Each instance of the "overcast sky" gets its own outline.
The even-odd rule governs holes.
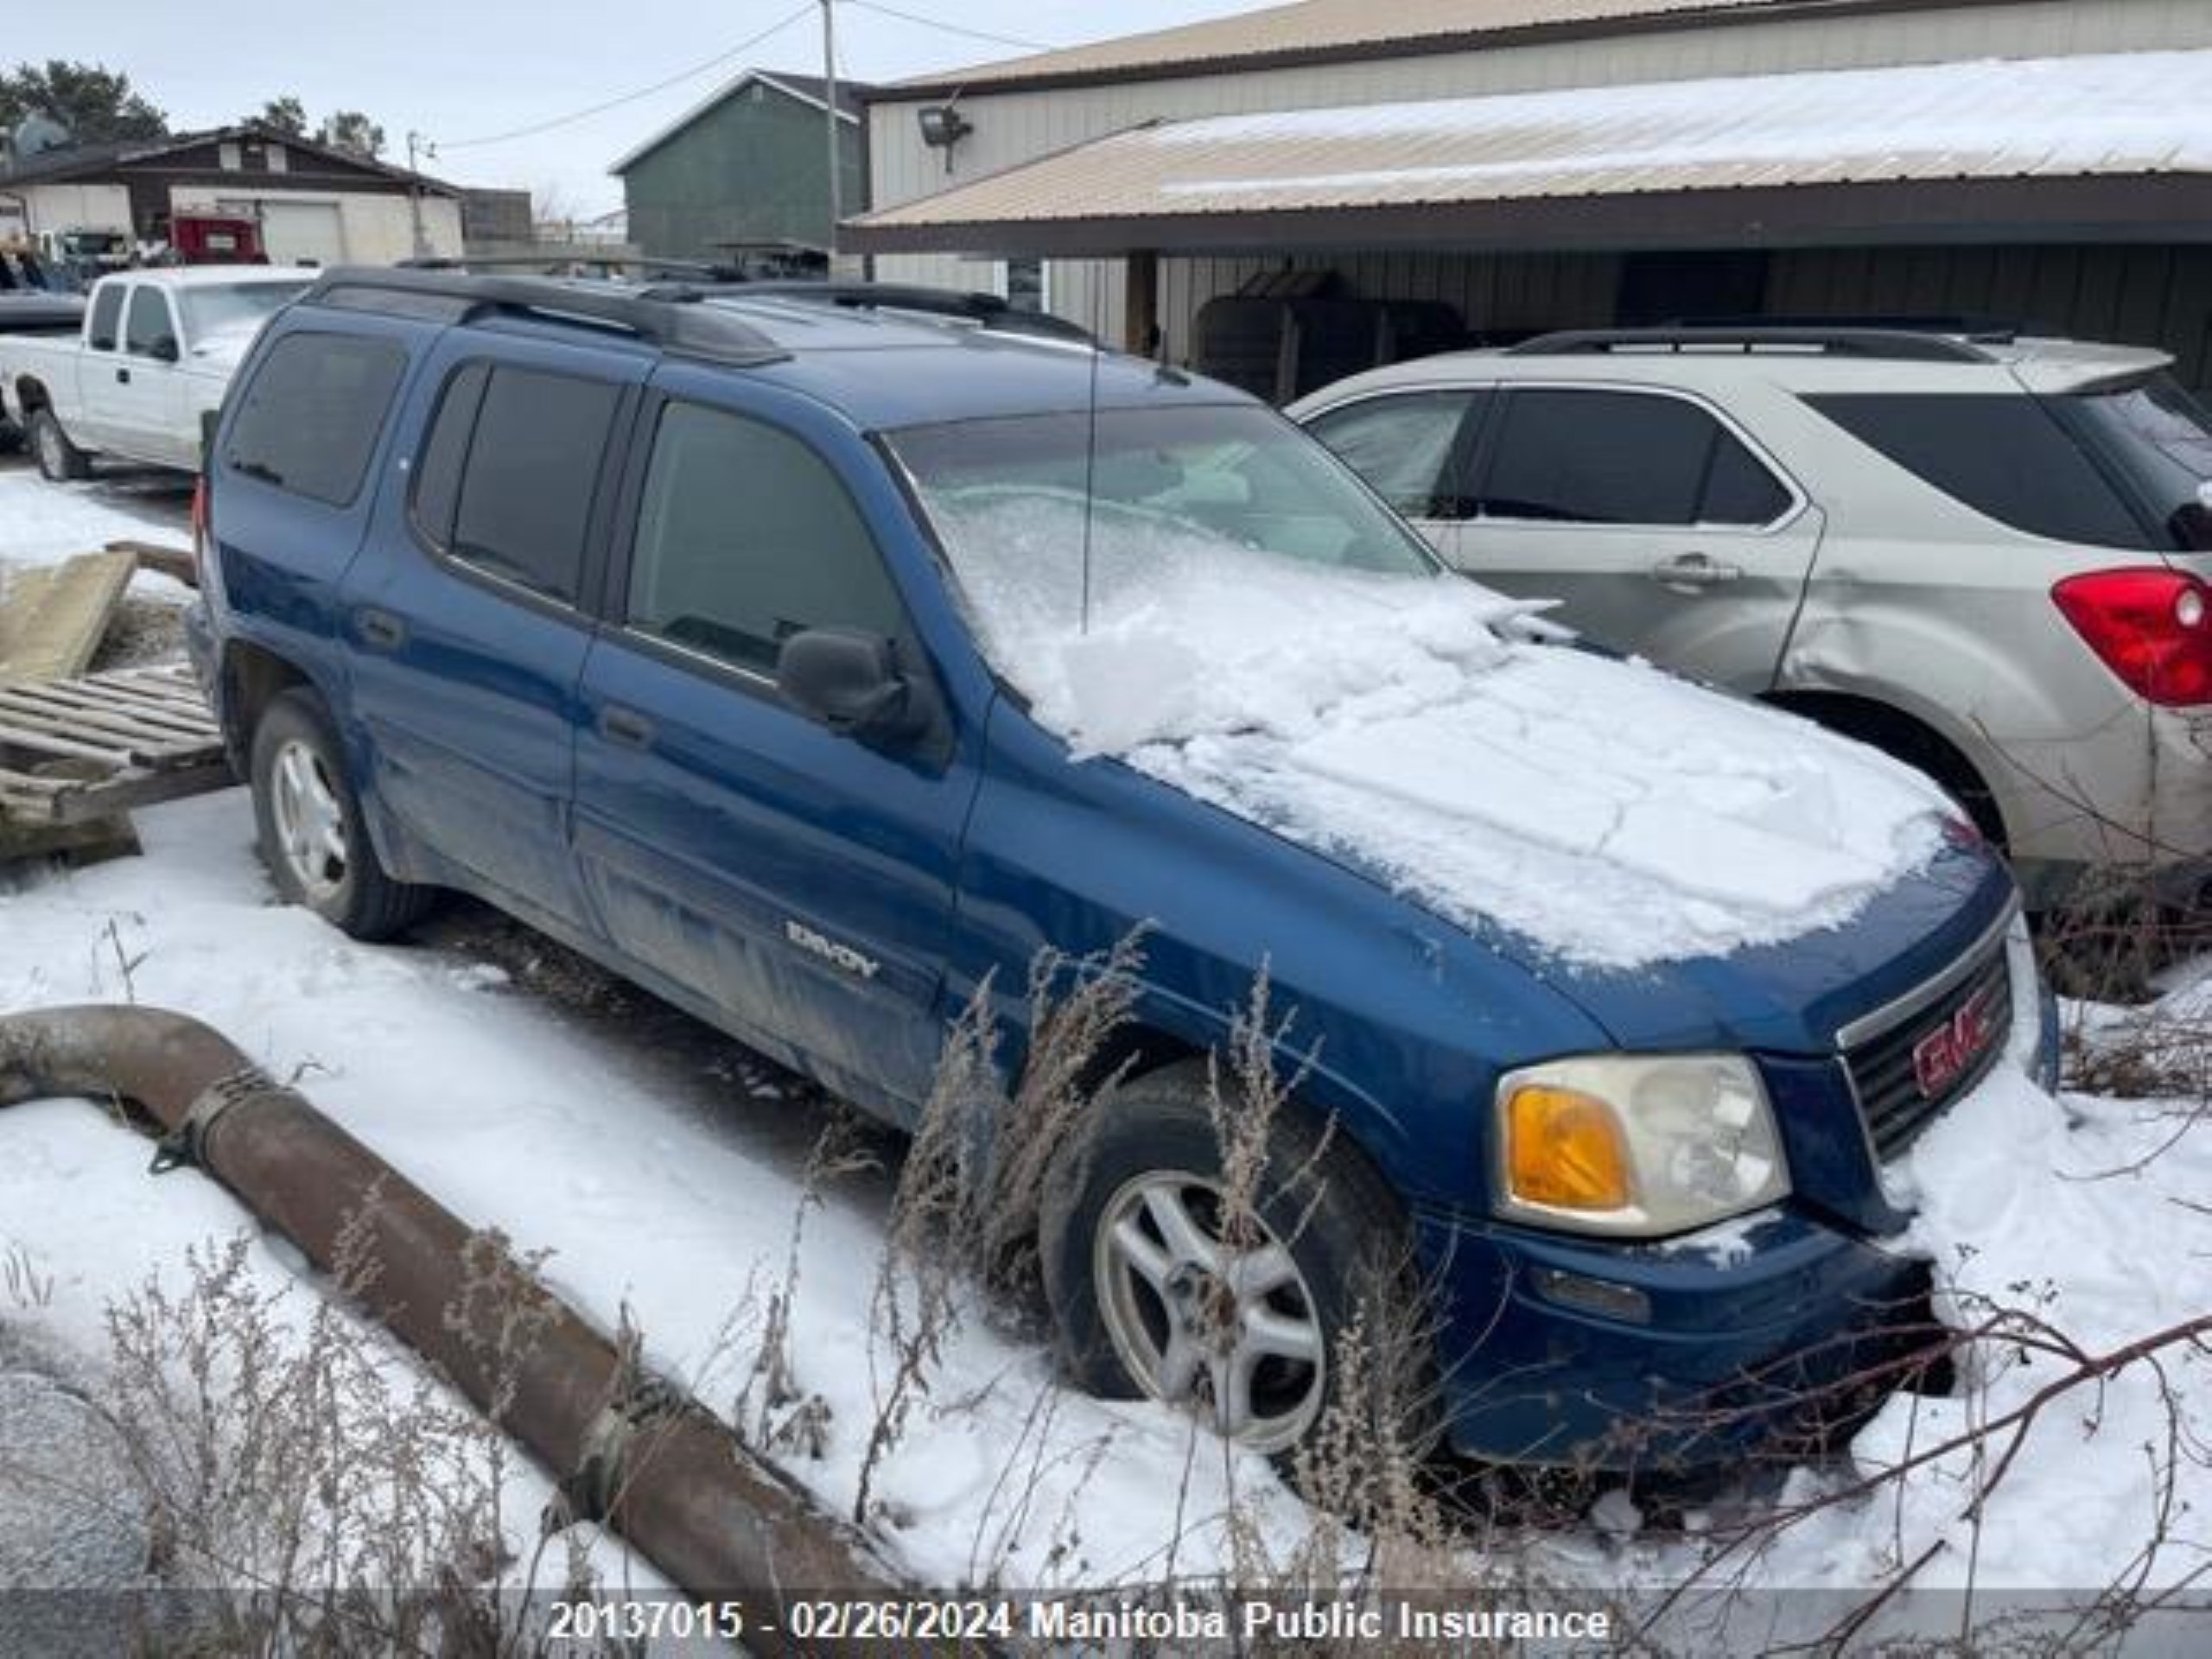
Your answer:
[[[385,128],[388,159],[404,162],[404,134],[419,130],[441,147],[424,170],[457,183],[531,188],[580,218],[620,206],[620,189],[605,167],[746,66],[821,72],[820,7],[803,0],[354,0],[353,4],[302,6],[296,0],[216,0],[210,5],[162,0],[12,0],[0,63],[71,58],[122,71],[181,128],[212,127],[257,111],[268,99],[290,92],[302,99],[315,121],[334,108],[360,108]],[[885,5],[969,29],[1059,47],[1255,8],[1255,0],[884,0]],[[1019,54],[1021,48],[962,36],[837,0],[840,74],[885,81]],[[547,121],[674,79],[801,10],[804,14],[757,45],[650,96],[534,136],[488,145],[467,142]]]

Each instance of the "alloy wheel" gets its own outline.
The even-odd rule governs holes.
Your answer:
[[[1325,1339],[1313,1295],[1287,1245],[1256,1217],[1232,1228],[1223,1187],[1213,1179],[1183,1172],[1155,1171],[1126,1181],[1104,1208],[1094,1241],[1093,1266],[1099,1310],[1117,1356],[1134,1381],[1154,1398],[1198,1407],[1227,1437],[1268,1453],[1294,1446],[1320,1414],[1326,1376]]]
[[[271,814],[281,850],[290,873],[308,899],[326,899],[344,884],[351,862],[343,810],[322,757],[308,743],[293,740],[279,747],[271,767]]]

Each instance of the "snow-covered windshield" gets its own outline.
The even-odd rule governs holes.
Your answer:
[[[973,421],[905,430],[892,439],[987,635],[1001,633],[1013,606],[1026,627],[1045,620],[1093,620],[1176,577],[1238,579],[1255,559],[1319,569],[1427,578],[1440,571],[1427,548],[1320,446],[1273,414],[1249,405],[1085,411]]]
[[[197,345],[217,334],[251,334],[278,309],[306,290],[311,281],[303,279],[296,283],[276,281],[244,283],[232,287],[183,287],[179,291],[189,338]]]

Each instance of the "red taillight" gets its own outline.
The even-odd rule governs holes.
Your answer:
[[[207,480],[204,474],[196,481],[192,500],[190,518],[195,571],[203,584],[208,556],[208,495]]]
[[[2166,569],[2131,569],[2092,573],[2065,579],[2051,590],[2054,602],[2103,662],[2134,692],[2157,705],[2175,706],[2212,703],[2212,589],[2189,575]]]

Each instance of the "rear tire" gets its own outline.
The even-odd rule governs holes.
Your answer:
[[[314,692],[300,687],[283,693],[270,702],[253,731],[250,770],[260,854],[282,897],[311,910],[354,938],[372,943],[389,938],[424,915],[435,894],[432,889],[396,880],[383,870],[365,830],[356,792],[346,771],[341,747],[323,702]]]
[[[1226,1435],[1287,1464],[1338,1399],[1343,1339],[1377,1292],[1392,1300],[1414,1295],[1410,1230],[1402,1205],[1362,1154],[1339,1135],[1327,1138],[1287,1110],[1274,1123],[1256,1203],[1259,1236],[1232,1250],[1221,1237],[1222,1150],[1208,1109],[1205,1065],[1186,1062],[1147,1076],[1105,1097],[1053,1163],[1040,1206],[1040,1263],[1066,1366],[1081,1386],[1105,1398],[1154,1397],[1198,1410]],[[1394,1425],[1408,1445],[1427,1447],[1433,1357],[1426,1306],[1411,1301],[1414,1320],[1386,1306],[1376,1316],[1387,1333],[1414,1325],[1419,1352],[1384,1356],[1386,1370],[1409,1382]]]
[[[90,458],[70,441],[50,409],[40,408],[30,414],[26,429],[26,437],[41,475],[51,482],[79,481],[91,476]]]

